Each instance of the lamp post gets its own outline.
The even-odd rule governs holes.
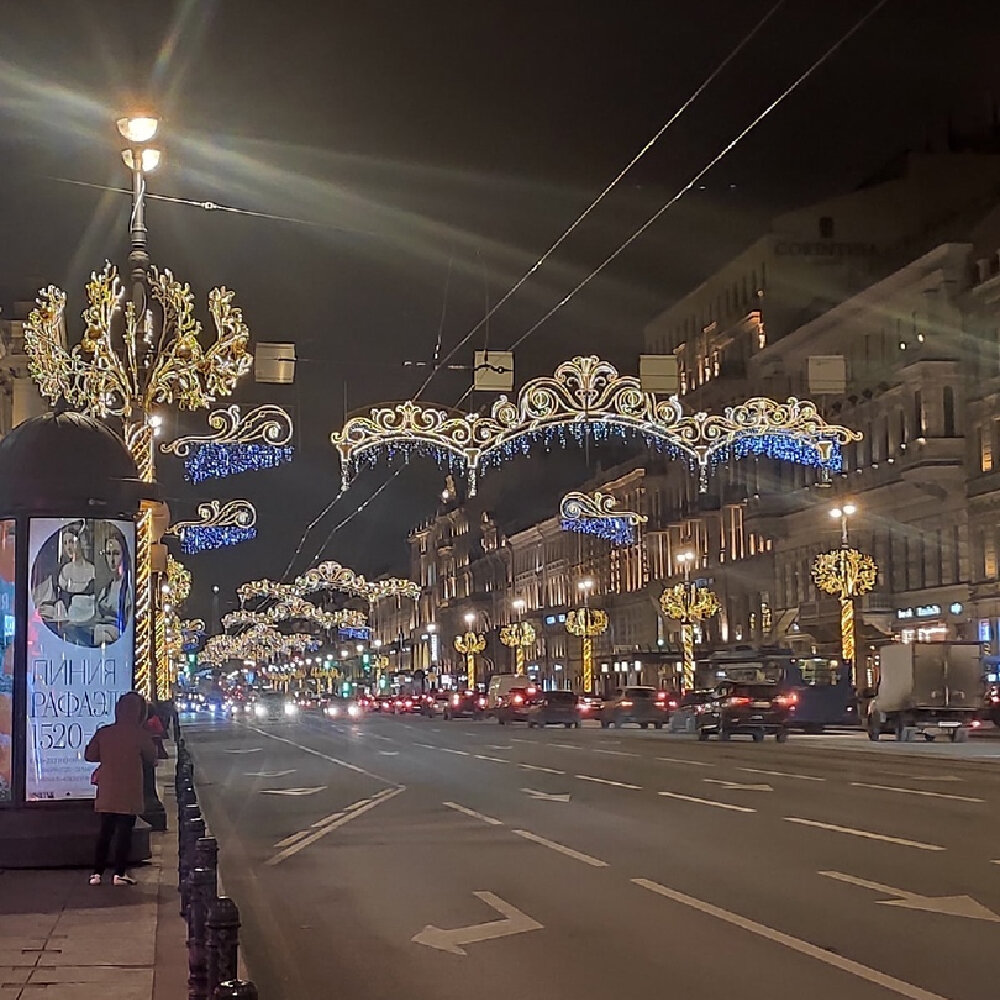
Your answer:
[[[854,599],[873,590],[877,578],[878,568],[873,557],[849,546],[848,535],[848,519],[858,512],[857,505],[849,502],[830,509],[830,517],[841,522],[841,545],[838,549],[820,553],[815,557],[812,569],[813,580],[820,590],[838,598],[840,606],[841,653],[843,660],[851,665],[856,685],[861,686],[860,670],[856,660],[856,633]]]
[[[590,594],[594,587],[594,581],[588,577],[577,582],[577,588],[583,599],[583,606],[568,613],[566,625],[568,633],[581,637],[581,651],[583,674],[583,694],[594,694],[593,643],[594,637],[606,631],[608,626],[608,616],[604,610],[590,608],[589,603]]]
[[[683,663],[682,681],[684,690],[688,691],[694,688],[695,676],[694,625],[715,615],[719,610],[719,602],[714,592],[691,581],[690,569],[696,559],[694,553],[688,551],[678,554],[677,560],[683,568],[684,581],[664,590],[660,597],[660,607],[666,617],[676,620],[681,626],[681,639]]]
[[[515,674],[521,676],[525,674],[525,649],[536,641],[536,635],[534,627],[528,622],[524,622],[521,617],[526,607],[526,602],[522,599],[518,599],[512,602],[512,607],[517,614],[517,620],[501,628],[499,637],[502,644],[513,648],[515,660]]]
[[[159,120],[148,113],[119,119],[116,126],[125,145],[121,156],[131,175],[132,205],[129,224],[128,293],[123,289],[118,270],[109,262],[87,282],[84,338],[69,351],[63,346],[66,293],[52,285],[42,289],[23,330],[29,369],[42,395],[55,402],[61,397],[74,408],[102,419],[112,416],[121,419],[123,436],[143,481],[154,482],[155,408],[172,405],[191,410],[209,407],[219,396],[229,395],[253,362],[247,348],[249,333],[231,292],[222,286],[209,292],[209,310],[216,326],[216,339],[207,350],[198,342],[201,326],[194,314],[194,301],[189,286],[177,280],[171,272],[150,266],[145,219],[146,176],[159,165],[160,151],[150,144],[159,131]],[[154,504],[145,503],[138,518],[135,556],[136,608],[135,688],[150,697],[166,695],[165,678],[157,676],[153,645],[155,605],[153,591]],[[152,304],[159,306],[160,319],[154,320]]]
[[[470,612],[465,614],[464,618],[467,628],[465,634],[455,636],[454,642],[456,650],[465,655],[467,667],[467,686],[469,690],[475,690],[476,684],[476,675],[475,656],[485,650],[486,644],[486,638],[484,634],[475,632],[473,627],[477,616]]]

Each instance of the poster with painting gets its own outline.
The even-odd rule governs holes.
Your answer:
[[[83,760],[83,749],[98,727],[113,722],[116,699],[132,688],[134,625],[134,524],[130,521],[91,519],[37,518],[30,521],[29,541],[26,772],[26,799],[36,801],[94,797],[90,777],[95,766]]]

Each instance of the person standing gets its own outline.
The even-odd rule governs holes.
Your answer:
[[[115,722],[98,730],[85,748],[84,758],[99,765],[92,778],[97,787],[95,810],[100,815],[100,827],[96,843],[93,873],[90,878],[90,885],[100,885],[107,865],[109,850],[114,839],[114,886],[127,886],[136,884],[126,871],[133,827],[137,815],[142,813],[144,807],[143,784],[143,763],[156,761],[156,750],[152,736],[143,727],[146,714],[146,703],[138,693],[129,692],[119,697],[115,710]]]

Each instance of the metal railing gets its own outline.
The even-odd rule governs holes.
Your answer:
[[[236,903],[227,897],[218,895],[218,845],[215,837],[207,836],[206,824],[198,804],[194,780],[194,765],[183,739],[178,739],[175,784],[178,815],[178,888],[180,895],[180,914],[187,922],[188,976],[188,1000],[258,1000],[258,992],[253,983],[238,979],[238,963],[240,916]]]

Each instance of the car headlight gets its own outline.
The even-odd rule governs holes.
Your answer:
[[[289,703],[284,706],[284,711],[286,715],[295,715],[298,711],[298,706],[293,703]]]
[[[353,718],[360,716],[361,710],[358,705],[352,704],[347,709],[349,715]]]
[[[266,707],[262,705],[258,705],[255,709],[255,714],[258,718],[262,718],[266,717],[267,713]]]

